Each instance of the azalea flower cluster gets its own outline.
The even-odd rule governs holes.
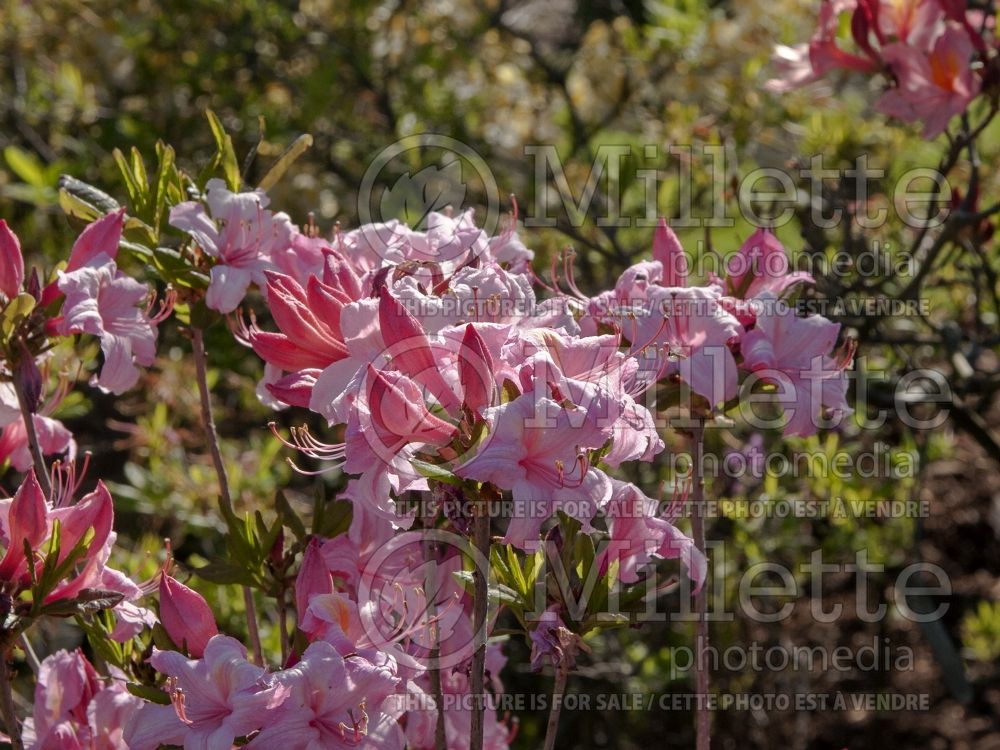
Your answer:
[[[20,241],[4,221],[0,219],[0,303],[5,302],[5,317],[13,318],[43,312],[44,334],[52,338],[88,333],[100,340],[104,363],[93,383],[106,393],[121,394],[135,386],[139,378],[138,365],[151,366],[155,358],[158,324],[171,314],[173,295],[169,293],[156,310],[155,296],[150,287],[124,274],[116,265],[125,217],[124,209],[113,212],[87,226],[75,243],[66,264],[52,281],[42,288],[37,272],[26,278]],[[10,352],[0,365],[0,461],[8,459],[16,470],[23,472],[32,465],[28,444],[28,432],[12,381],[15,375],[10,365],[20,360],[25,389],[33,395],[31,405],[33,427],[45,455],[66,455],[72,464],[77,447],[70,431],[60,422],[44,414],[56,409],[66,389],[61,387],[47,403],[39,404],[47,378],[43,377],[25,341],[19,341],[24,350]]]
[[[883,113],[907,122],[923,122],[923,137],[933,138],[945,130],[953,117],[966,111],[973,100],[981,93],[996,57],[996,42],[992,15],[981,10],[968,8],[965,0],[824,0],[821,8],[818,29],[810,42],[791,47],[783,45],[776,47],[774,61],[781,73],[777,79],[768,82],[767,87],[775,92],[784,92],[817,80],[838,69],[885,75],[890,84],[876,103],[876,108]],[[850,18],[849,27],[853,49],[846,48],[840,36],[841,18],[846,15]]]
[[[469,558],[462,549],[427,544],[438,531],[469,537],[471,517],[412,499],[445,498],[480,507],[487,498],[508,498],[489,532],[512,561],[546,541],[563,544],[570,524],[601,542],[590,562],[609,585],[635,585],[656,575],[656,561],[677,558],[697,588],[708,575],[705,555],[675,524],[687,496],[680,487],[666,512],[639,487],[614,475],[626,461],[653,462],[665,447],[654,403],[664,394],[701,419],[739,403],[740,384],[761,384],[783,408],[787,435],[809,435],[851,412],[845,398],[852,348],[836,349],[840,327],[818,316],[800,318],[784,299],[812,277],[791,270],[786,251],[770,231],[759,230],[731,257],[726,275],[693,285],[680,241],[664,221],[655,231],[651,258],[626,269],[612,289],[592,297],[579,290],[568,253],[556,259],[547,280],[533,269],[533,254],[517,234],[516,211],[507,229],[492,237],[475,225],[473,211],[430,213],[424,231],[391,220],[324,237],[270,209],[264,191],[233,192],[220,180],[209,180],[202,197],[173,206],[168,222],[185,235],[183,257],[205,276],[204,289],[187,291],[186,305],[198,294],[267,365],[257,393],[270,407],[315,412],[341,440],[322,439],[301,426],[282,440],[303,455],[350,476],[342,497],[352,508],[349,530],[336,536],[309,534],[292,546],[278,533],[269,556],[278,562],[292,556],[296,628],[280,658],[249,657],[244,644],[220,631],[207,600],[173,575],[170,559],[154,579],[138,585],[106,565],[114,537],[112,499],[103,484],[76,504],[75,443],[65,427],[40,413],[48,347],[76,333],[99,338],[104,360],[93,385],[118,395],[138,383],[139,369],[154,363],[158,328],[171,313],[177,296],[168,288],[161,298],[117,267],[126,212],[112,211],[83,230],[66,264],[43,286],[36,271],[26,276],[18,239],[0,222],[0,295],[7,327],[0,390],[3,454],[25,478],[13,500],[2,507],[0,580],[26,616],[113,611],[113,640],[154,643],[142,676],[113,667],[102,678],[81,652],[57,652],[40,665],[33,717],[23,727],[27,747],[155,749],[163,745],[229,750],[234,743],[253,748],[435,748],[443,725],[448,748],[469,748],[474,706],[459,699],[475,689],[474,596],[463,582]],[[568,607],[556,598],[533,620],[521,618],[532,645],[532,667],[568,668],[584,646]],[[487,710],[484,746],[505,749],[517,726]],[[497,641],[486,652],[487,691],[499,693],[505,657]],[[43,490],[36,453],[62,456]],[[63,600],[77,609],[50,609]]]

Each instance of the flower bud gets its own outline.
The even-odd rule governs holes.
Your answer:
[[[659,261],[663,267],[663,286],[672,287],[687,287],[688,270],[687,259],[679,240],[676,235],[662,217],[654,233],[653,249],[652,253],[654,260]]]
[[[463,403],[474,413],[489,405],[493,400],[495,388],[494,364],[483,340],[473,324],[468,324],[464,333],[458,360],[459,379],[463,390]]]
[[[171,639],[195,658],[201,658],[209,640],[219,632],[212,612],[204,597],[165,573],[161,577],[159,590],[160,602],[160,620]]]
[[[24,262],[19,240],[4,220],[0,219],[0,294],[12,299],[20,293],[24,279]]]

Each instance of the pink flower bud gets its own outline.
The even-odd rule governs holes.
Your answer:
[[[413,381],[400,373],[379,371],[368,365],[369,386],[368,397],[372,420],[376,428],[403,440],[441,445],[448,444],[455,430],[449,423],[430,413],[425,404],[421,390]]]
[[[686,287],[688,275],[687,257],[676,235],[663,218],[661,218],[654,234],[652,257],[661,263],[663,268],[663,276],[662,285],[670,287]]]
[[[439,366],[432,351],[426,334],[421,325],[400,302],[384,289],[379,298],[379,325],[384,341],[389,348],[388,352],[397,368],[427,388],[439,401],[446,410],[451,411],[459,406],[458,399],[440,374]]]
[[[310,540],[304,553],[302,562],[295,583],[295,605],[299,620],[300,629],[309,633],[313,628],[307,617],[310,601],[317,596],[330,594],[334,592],[332,579],[321,553],[319,540],[315,537]]]
[[[494,364],[483,340],[473,324],[467,324],[459,352],[458,363],[459,378],[464,394],[463,402],[472,412],[477,412],[483,408],[490,405],[493,400],[495,385]]]
[[[125,208],[110,213],[88,225],[81,233],[74,244],[64,273],[70,273],[85,266],[96,257],[103,254],[114,260],[117,256],[125,219]],[[40,304],[45,307],[63,295],[56,282],[52,282],[42,292]]]
[[[33,469],[30,469],[10,504],[8,521],[9,533],[9,544],[5,555],[0,564],[0,580],[12,580],[26,571],[24,550],[25,542],[34,550],[45,540],[48,530],[48,508],[46,499]]]
[[[9,299],[16,297],[20,293],[24,280],[24,262],[19,240],[4,220],[0,220],[0,292]]]
[[[160,602],[160,620],[171,639],[182,648],[186,647],[189,654],[195,658],[201,658],[209,640],[219,632],[212,612],[204,597],[165,573],[161,577],[159,590]]]

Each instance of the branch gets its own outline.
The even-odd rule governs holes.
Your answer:
[[[223,514],[228,518],[233,517],[234,513],[229,481],[221,452],[217,430],[214,420],[207,378],[207,358],[205,349],[203,332],[200,328],[192,327],[192,345],[196,369],[201,406],[201,416],[218,481]],[[248,625],[248,632],[256,661],[261,667],[265,664],[262,651],[252,590],[247,586],[243,586],[243,593]]]

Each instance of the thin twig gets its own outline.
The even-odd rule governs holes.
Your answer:
[[[436,620],[437,613],[435,599],[438,591],[437,546],[433,541],[425,540],[424,544],[425,568],[425,578],[424,587],[427,600],[427,613],[432,643],[430,653],[430,679],[433,697],[436,709],[435,738],[435,750],[447,750],[447,743],[444,706],[444,699],[439,660],[440,656],[440,632]]]
[[[284,668],[288,660],[290,643],[287,619],[286,600],[286,591],[283,586],[277,598],[277,610],[279,622],[279,628],[281,652],[281,667]]]
[[[28,663],[35,675],[39,673],[41,666],[41,664],[36,653],[27,636],[26,633],[22,633],[18,641],[25,653],[26,654]]]
[[[552,703],[550,707],[543,750],[554,750],[560,716],[568,678],[569,668],[565,661],[560,660],[557,667],[552,697]]]
[[[469,750],[482,750],[484,739],[484,723],[485,707],[484,690],[486,649],[487,651],[486,623],[488,603],[488,570],[481,570],[480,560],[476,560],[473,566],[474,588],[474,637],[478,642],[473,658],[470,685],[473,703],[471,721]],[[476,549],[488,563],[490,551],[490,520],[485,501],[477,504],[473,533],[473,542]]]
[[[35,427],[34,416],[22,384],[19,378],[15,376],[12,381],[24,423],[36,478],[45,496],[51,500],[52,489],[50,479]]]
[[[207,358],[204,343],[203,330],[193,326],[192,331],[193,350],[201,405],[201,415],[214,466],[218,480],[223,513],[230,519],[234,513],[230,486],[220,447],[218,435],[213,414],[207,376]],[[264,661],[252,591],[249,586],[242,586],[248,626],[248,631],[254,655],[258,665],[264,666]]]
[[[710,718],[708,708],[709,685],[708,658],[709,637],[707,615],[707,579],[695,595],[695,609],[697,616],[695,656],[696,691],[697,695],[696,722],[696,750],[710,750]],[[692,529],[696,548],[705,556],[706,550],[704,519],[704,478],[703,474],[704,432],[703,424],[699,422],[691,430],[692,438],[694,479],[691,496],[692,502]]]
[[[13,697],[12,681],[13,677],[10,667],[9,661],[11,654],[8,648],[0,656],[0,708],[8,732],[12,750],[23,750],[23,743],[21,737],[21,728],[17,718]]]

